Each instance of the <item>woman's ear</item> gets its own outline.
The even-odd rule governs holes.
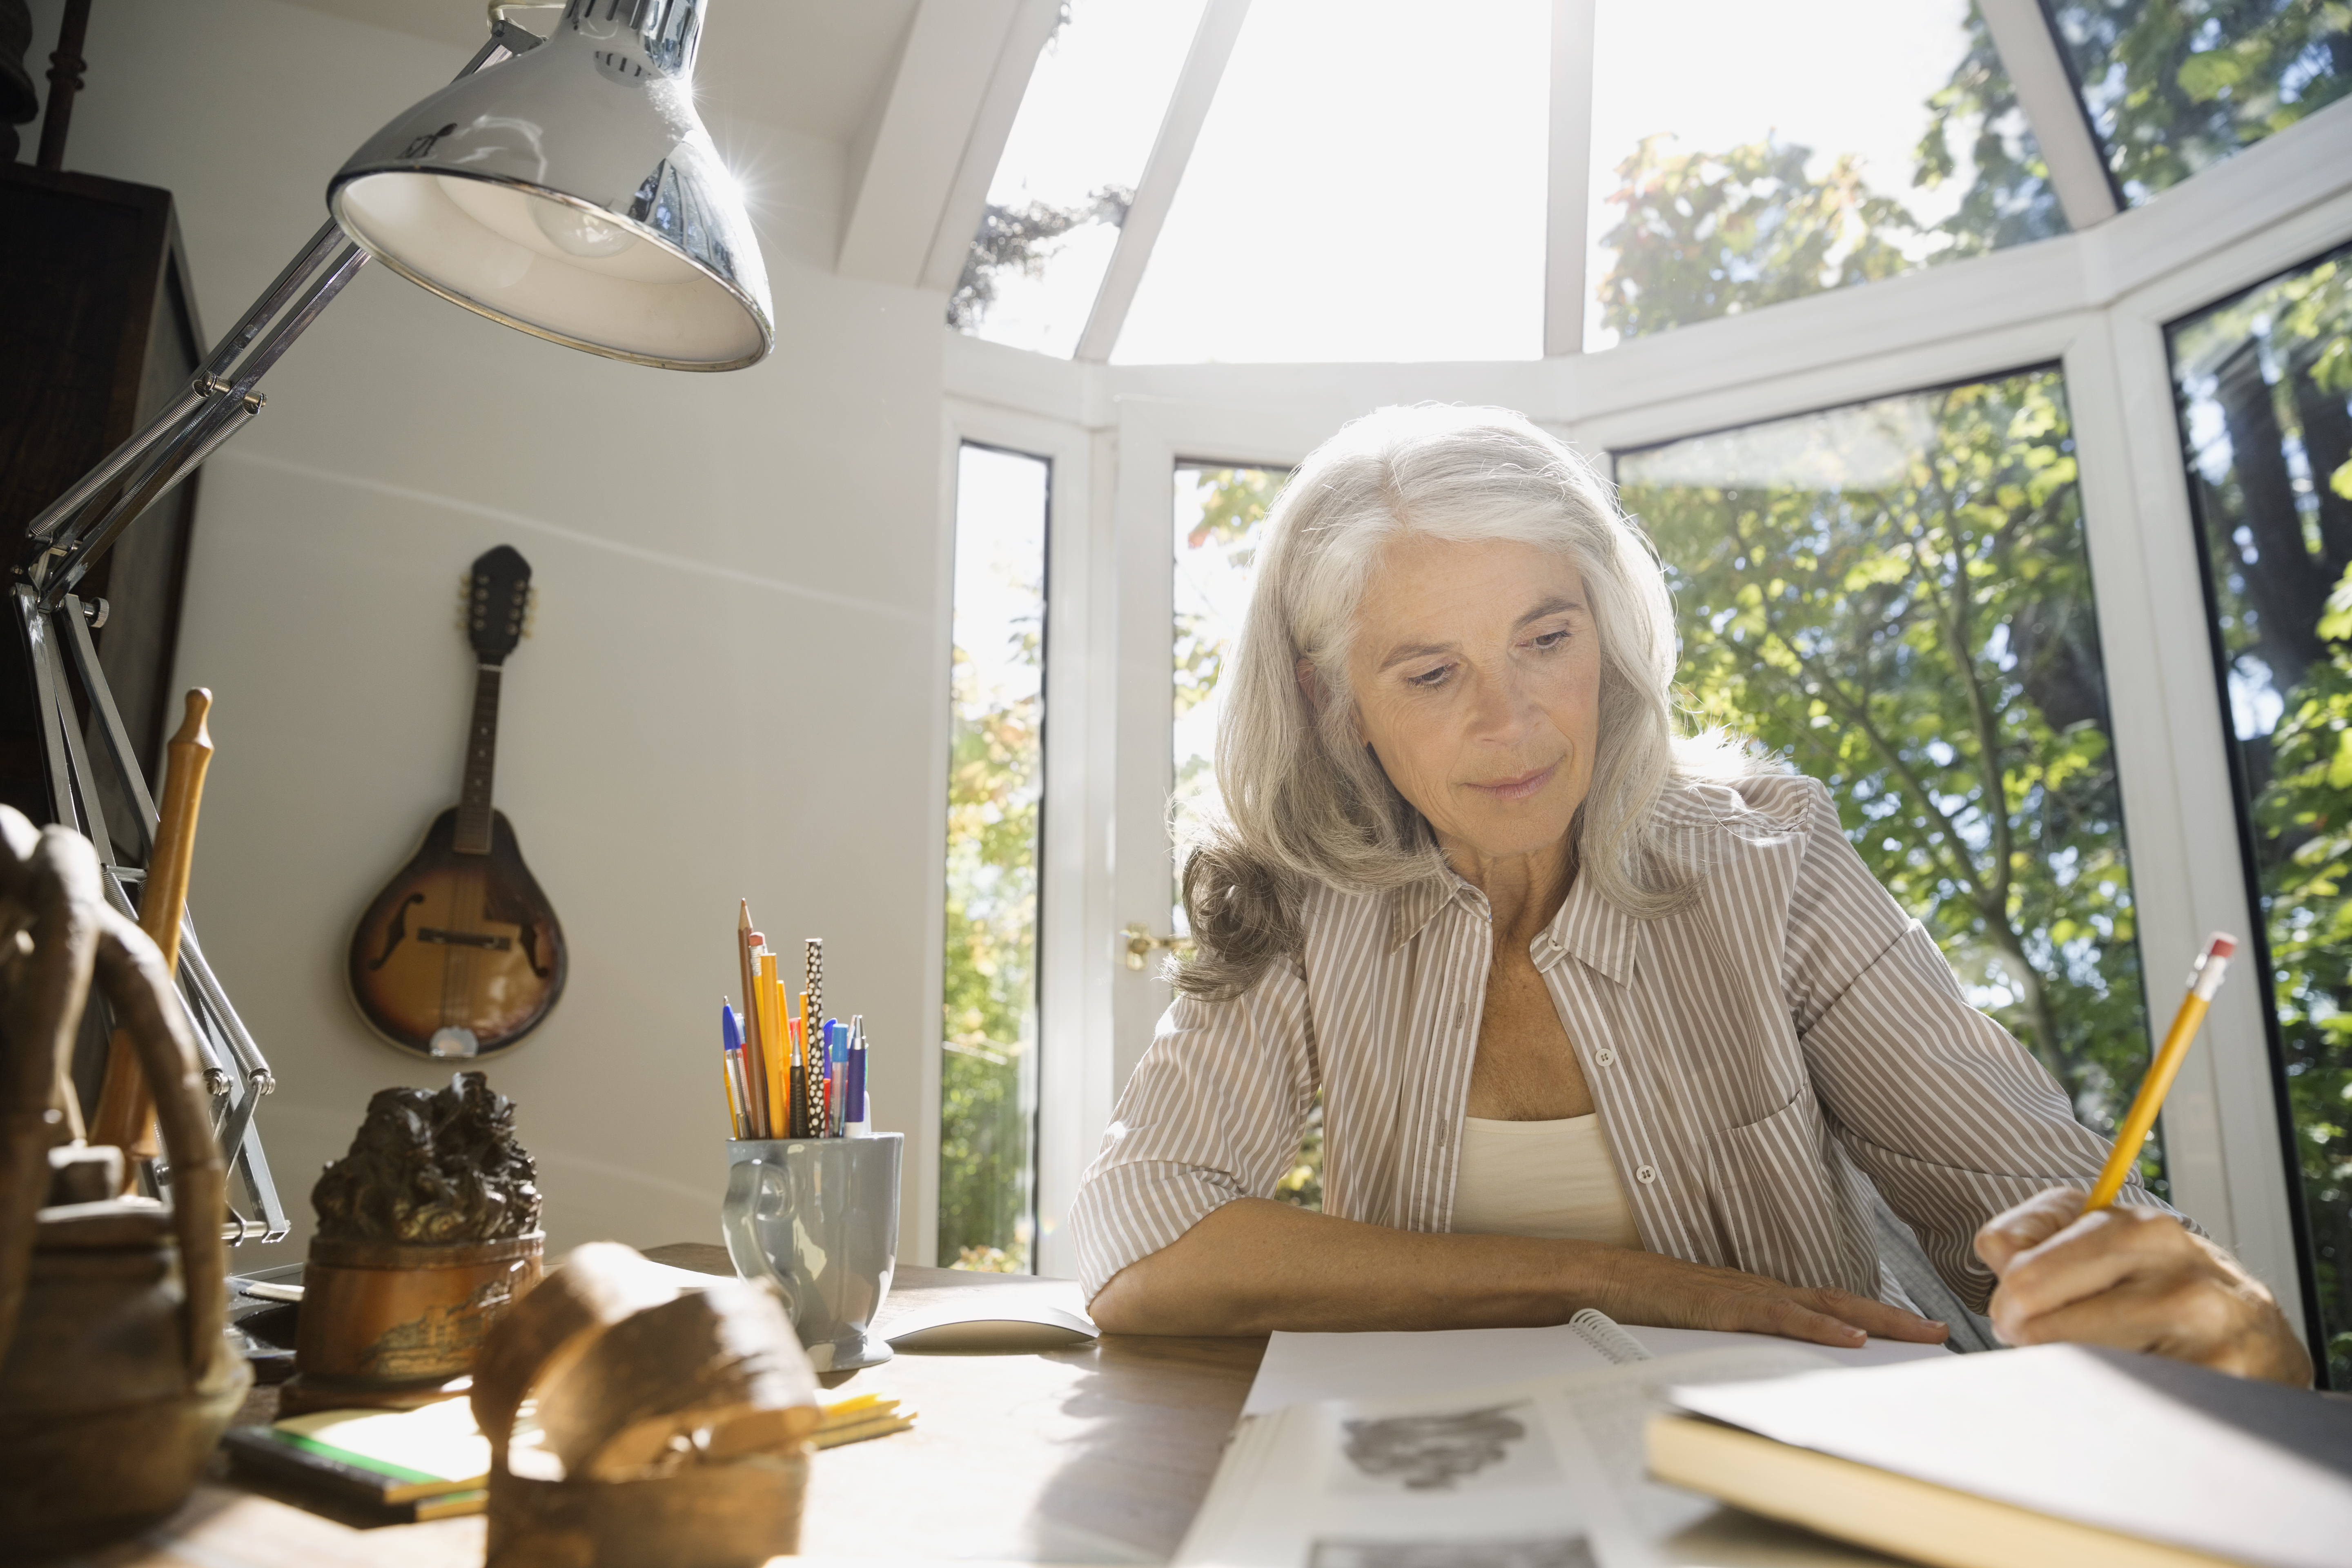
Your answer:
[[[1319,675],[1311,660],[1301,655],[1295,664],[1295,675],[1300,689],[1312,709],[1319,715],[1324,708],[1327,692]]]

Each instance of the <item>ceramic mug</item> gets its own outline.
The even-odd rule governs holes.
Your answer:
[[[743,1278],[768,1280],[782,1291],[798,1335],[817,1372],[842,1371],[885,1362],[893,1354],[887,1342],[870,1336],[870,1328],[887,1293],[895,1269],[903,1133],[888,1132],[860,1138],[730,1141],[730,1178],[721,1215],[725,1241],[735,1268]]]

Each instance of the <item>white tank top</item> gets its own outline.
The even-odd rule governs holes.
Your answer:
[[[1597,1114],[1556,1121],[1516,1121],[1465,1118],[1451,1226],[1454,1232],[1576,1239],[1640,1250],[1643,1243]]]

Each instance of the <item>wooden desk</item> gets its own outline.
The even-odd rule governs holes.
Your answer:
[[[1265,1340],[1112,1338],[1055,1352],[899,1356],[880,1367],[826,1378],[828,1384],[895,1395],[919,1415],[914,1430],[815,1456],[803,1552],[816,1557],[924,1557],[1115,1563],[1162,1563],[1171,1557],[1206,1491],[1264,1351]],[[182,1513],[146,1538],[72,1562],[112,1568],[479,1568],[484,1554],[482,1518],[362,1530],[319,1514],[309,1497],[257,1484],[219,1459]],[[1071,1282],[901,1267],[880,1322],[961,1294],[1040,1290],[1065,1306],[1079,1305]],[[723,1248],[689,1244],[648,1249],[647,1256],[676,1267],[731,1275]],[[257,1390],[240,1422],[273,1418],[276,1390]]]

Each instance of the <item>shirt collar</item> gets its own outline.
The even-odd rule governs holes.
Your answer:
[[[1534,945],[1537,965],[1542,969],[1559,954],[1574,957],[1622,986],[1632,983],[1637,942],[1633,921],[1595,892],[1591,879],[1579,876],[1560,909]],[[1461,901],[1482,919],[1492,919],[1485,896],[1450,869],[1395,890],[1391,896],[1390,952],[1393,953],[1413,940],[1447,904]]]
[[[1634,921],[1597,892],[1591,879],[1580,875],[1538,945],[1537,962],[1539,968],[1548,966],[1542,946],[1548,943],[1553,953],[1572,956],[1622,986],[1631,984],[1634,971],[1637,935]]]
[[[1449,869],[1394,890],[1391,896],[1391,922],[1389,950],[1391,955],[1415,938],[1445,906],[1466,894],[1479,913],[1486,914],[1484,896]]]

